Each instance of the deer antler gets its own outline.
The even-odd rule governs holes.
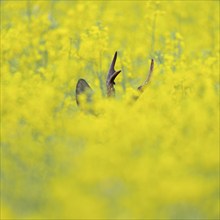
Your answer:
[[[149,83],[153,72],[154,66],[154,61],[155,60],[151,59],[151,63],[149,71],[146,79],[142,85],[138,87],[138,90],[142,92],[144,91],[144,87]]]
[[[108,97],[113,96],[115,95],[115,91],[114,87],[115,83],[114,81],[115,79],[121,71],[122,70],[117,71],[116,72],[114,68],[117,57],[117,51],[116,51],[113,58],[112,62],[110,66],[110,68],[108,72],[106,83],[107,89],[107,95]]]

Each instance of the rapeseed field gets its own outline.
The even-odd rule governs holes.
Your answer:
[[[0,2],[1,10],[1,219],[201,219],[219,219],[219,214],[219,32],[219,1],[45,1],[2,1]],[[94,91],[94,101],[83,108],[76,106],[75,93],[76,82],[81,78],[85,78]],[[115,51],[119,51],[115,69],[122,71],[116,79],[116,98],[106,98],[106,76]],[[151,81],[138,99],[134,102],[133,97],[137,95],[137,87],[143,83],[148,72],[151,59],[154,59],[154,70]]]

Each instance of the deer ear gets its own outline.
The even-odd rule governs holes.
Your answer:
[[[92,90],[88,83],[87,84],[86,80],[82,79],[79,79],[76,86],[76,101],[77,105],[80,105],[80,98],[79,98],[82,94],[86,95],[86,101],[89,102],[91,101],[93,91]]]

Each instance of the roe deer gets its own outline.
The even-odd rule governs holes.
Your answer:
[[[121,71],[122,70],[117,71],[114,69],[117,57],[117,50],[115,53],[108,72],[107,77],[106,83],[107,89],[107,96],[110,97],[115,95],[115,89],[114,87],[115,83],[114,81],[118,75]],[[81,94],[85,94],[86,96],[86,101],[89,102],[91,101],[93,92],[91,88],[87,82],[83,79],[79,79],[76,86],[76,102],[79,107],[80,103],[80,98],[79,98]],[[145,87],[150,81],[154,67],[154,61],[155,60],[151,59],[151,63],[149,71],[147,75],[147,77],[143,84],[141,85],[137,88],[141,93],[143,92]],[[136,99],[140,96],[136,97],[134,98]]]

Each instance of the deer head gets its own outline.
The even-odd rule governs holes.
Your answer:
[[[117,50],[115,53],[108,72],[107,77],[106,83],[107,91],[107,96],[110,97],[115,95],[115,90],[114,86],[115,84],[115,80],[118,75],[121,71],[122,70],[116,71],[115,69],[115,65],[117,58]],[[91,88],[87,82],[83,79],[79,79],[76,86],[76,102],[79,107],[80,103],[80,95],[82,94],[86,95],[86,101],[89,102],[91,101],[93,92]],[[151,63],[149,71],[147,75],[147,77],[143,84],[141,85],[137,88],[140,93],[142,93],[145,89],[146,86],[150,81],[154,67],[154,61],[155,60],[151,59]],[[136,99],[140,96],[136,97],[134,98]]]

